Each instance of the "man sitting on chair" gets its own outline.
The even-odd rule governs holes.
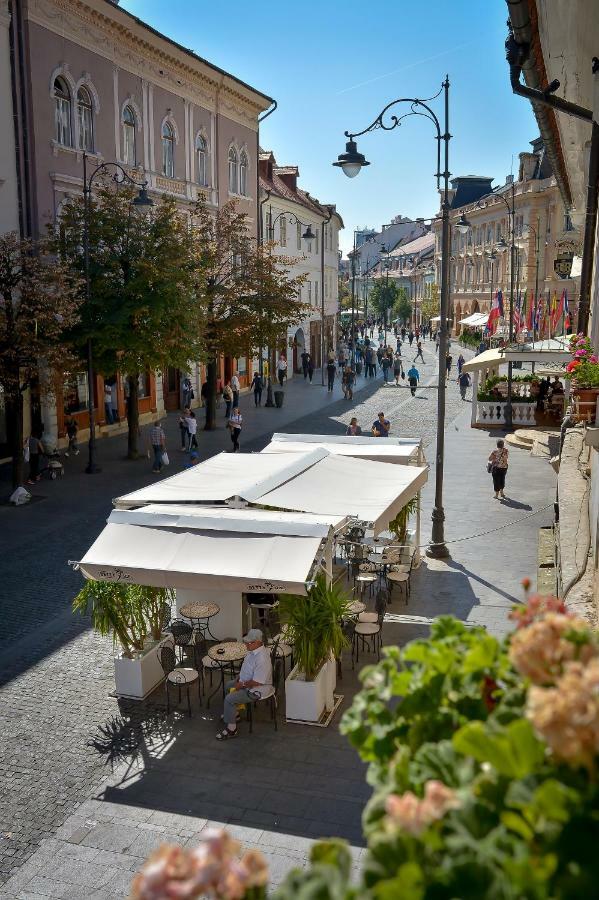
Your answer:
[[[272,665],[269,650],[264,646],[262,630],[251,628],[243,639],[248,652],[242,663],[238,678],[228,681],[225,685],[225,692],[224,709],[222,718],[226,727],[216,735],[216,739],[222,741],[236,736],[238,715],[237,710],[237,705],[269,697],[273,692],[273,678]]]

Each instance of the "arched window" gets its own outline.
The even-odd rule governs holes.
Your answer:
[[[123,130],[123,162],[127,165],[132,166],[136,166],[136,121],[134,112],[131,106],[126,106],[123,112],[122,126]]]
[[[55,138],[58,143],[67,146],[72,146],[71,107],[71,97],[69,89],[66,82],[63,78],[57,77],[54,82],[55,122]]]
[[[234,147],[230,147],[228,155],[229,188],[229,193],[234,194],[238,194],[238,159],[236,151]]]
[[[171,125],[167,120],[162,127],[162,140],[163,162],[162,168],[164,176],[170,178],[174,178],[174,149],[175,141],[174,132]]]
[[[202,135],[198,135],[196,141],[197,163],[197,179],[199,184],[203,186],[208,186],[207,154],[207,146],[206,141]]]
[[[243,196],[247,196],[247,183],[248,161],[247,153],[243,150],[241,153],[239,167],[239,194]]]
[[[283,215],[280,220],[280,246],[287,246],[287,224],[286,219]]]
[[[78,132],[79,149],[90,152],[94,151],[93,130],[93,111],[91,97],[89,91],[82,85],[77,92],[77,110]]]

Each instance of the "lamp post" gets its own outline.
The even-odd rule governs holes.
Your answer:
[[[389,284],[390,252],[390,248],[383,243],[380,248],[380,256],[385,255],[384,265],[385,271],[385,301],[383,309],[384,341],[386,347],[387,344],[387,316],[388,306]]]
[[[482,209],[487,208],[497,200],[501,200],[507,208],[510,241],[509,246],[503,237],[498,241],[496,249],[502,252],[510,250],[510,299],[509,322],[509,345],[513,344],[514,338],[514,303],[515,281],[515,257],[516,253],[515,234],[515,185],[512,180],[511,187],[511,204],[502,194],[493,192],[482,197],[475,204],[476,208]],[[513,425],[512,395],[513,389],[513,369],[512,362],[508,360],[508,370],[507,393],[505,412],[505,421],[506,429],[511,429]],[[461,219],[466,226],[470,228],[470,224],[462,213]]]
[[[368,127],[357,133],[346,132],[346,153],[340,154],[334,165],[340,167],[348,177],[355,177],[369,162],[358,152],[355,138],[373,130],[382,129],[389,132],[399,126],[404,118],[413,115],[423,116],[433,123],[437,145],[437,188],[443,180],[442,216],[442,256],[440,328],[437,433],[435,482],[435,500],[432,515],[432,541],[428,551],[429,556],[440,558],[449,556],[444,537],[443,478],[445,425],[445,359],[447,344],[447,323],[449,292],[449,260],[450,252],[449,229],[449,211],[450,207],[449,190],[449,142],[451,138],[449,131],[449,80],[446,76],[438,93],[424,101],[416,98],[400,98],[389,103]],[[443,129],[439,119],[429,104],[443,93]],[[385,117],[390,108],[407,103],[410,111],[400,116],[390,114],[387,121]],[[443,171],[442,169],[441,148],[443,144]]]
[[[326,227],[331,221],[333,214],[333,208],[327,206],[328,212],[328,217],[321,222],[321,384],[324,388],[325,380],[324,382],[325,340],[325,235]]]
[[[539,266],[540,260],[539,256],[540,252],[540,247],[539,220],[537,219],[536,227],[535,227],[528,223],[524,224],[522,228],[533,232],[535,239],[535,282],[534,305],[532,321],[533,323],[533,342],[536,341],[536,308],[538,300]]]
[[[83,232],[85,295],[88,308],[91,298],[90,255],[90,221],[92,188],[94,179],[100,174],[109,175],[114,183],[118,185],[126,183],[139,188],[138,196],[132,200],[132,206],[137,209],[146,209],[153,206],[153,201],[147,194],[147,181],[137,182],[129,175],[121,165],[115,162],[105,162],[97,166],[88,177],[87,168],[87,154],[83,153],[83,162],[84,227]],[[94,474],[101,471],[96,462],[96,449],[94,403],[94,393],[93,388],[94,376],[92,339],[89,335],[86,348],[87,362],[88,396],[89,434],[88,449],[88,463],[85,469],[86,474]]]
[[[352,371],[355,371],[355,300],[356,260],[357,247],[356,242],[358,231],[354,229],[353,241],[352,264],[352,299],[351,322],[351,342],[352,346],[351,361],[351,367]]]

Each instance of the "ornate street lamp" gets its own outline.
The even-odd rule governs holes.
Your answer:
[[[120,164],[113,162],[105,162],[97,166],[88,177],[87,172],[87,154],[83,153],[84,234],[83,232],[84,258],[85,290],[86,302],[89,306],[91,295],[90,265],[89,250],[89,235],[92,187],[94,179],[100,174],[109,175],[112,181],[118,185],[125,183],[139,188],[138,195],[132,201],[131,206],[140,211],[146,211],[154,205],[153,201],[147,194],[147,180],[140,182],[135,181]],[[87,345],[88,410],[89,422],[88,463],[85,470],[86,474],[94,474],[100,471],[95,459],[96,453],[94,404],[94,376],[92,339],[88,336]]]
[[[445,358],[447,350],[447,320],[449,300],[449,273],[450,239],[449,211],[450,207],[449,190],[449,142],[451,138],[449,131],[449,80],[446,76],[438,93],[430,98],[423,100],[416,98],[399,98],[388,104],[368,127],[357,133],[346,132],[346,152],[339,155],[334,165],[340,168],[349,177],[355,177],[361,169],[370,164],[357,149],[355,138],[378,129],[390,131],[401,125],[403,119],[413,115],[425,117],[433,123],[437,145],[437,168],[436,177],[438,190],[443,180],[442,217],[442,244],[439,366],[438,389],[438,408],[435,483],[435,502],[432,514],[432,540],[427,554],[437,558],[450,556],[444,538],[443,478],[445,425]],[[443,129],[437,116],[429,104],[443,93],[444,114]],[[400,116],[392,114],[385,118],[390,108],[407,103],[410,111]],[[441,148],[443,144],[444,151],[442,171]]]

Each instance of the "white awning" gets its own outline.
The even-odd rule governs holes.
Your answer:
[[[439,316],[435,316],[430,319],[431,322],[439,322],[441,321],[441,317]]]
[[[284,592],[306,595],[306,584],[313,572],[315,561],[320,562],[321,538],[280,536],[228,532],[184,530],[111,523],[107,525],[78,565],[85,576],[96,580],[182,589],[237,591],[250,593],[265,592]]]
[[[503,348],[496,348],[485,351],[463,364],[463,371],[472,371],[497,368],[502,365],[506,365],[510,362],[520,362],[540,364],[568,363],[572,358],[572,354],[568,347],[569,336],[549,339]]]
[[[275,453],[304,452],[315,445],[326,449],[330,454],[398,464],[407,464],[418,461],[419,440],[415,438],[395,438],[379,439],[367,434],[360,436],[288,434],[284,433],[274,433],[271,442],[260,452],[269,454]]]
[[[114,509],[107,520],[108,524],[127,525],[135,525],[156,528],[229,532],[256,534],[326,538],[331,530],[338,531],[348,522],[346,516],[263,510],[254,508],[232,509],[225,507],[209,507],[186,505],[150,504],[137,509]]]
[[[484,313],[474,313],[463,319],[458,323],[464,325],[477,328],[486,326],[488,322],[488,314]]]
[[[114,505],[120,508],[128,508],[153,503],[225,503],[228,499],[240,496],[249,501],[262,494],[310,466],[327,455],[326,450],[319,448],[306,448],[306,451],[281,457],[257,454],[230,454],[223,452],[193,467],[114,500]]]
[[[259,503],[284,509],[316,513],[340,514],[354,517],[372,524],[376,533],[385,530],[401,509],[415,496],[427,480],[428,472],[427,468],[415,466],[390,466],[384,463],[335,455],[330,455],[314,466],[261,497]]]

